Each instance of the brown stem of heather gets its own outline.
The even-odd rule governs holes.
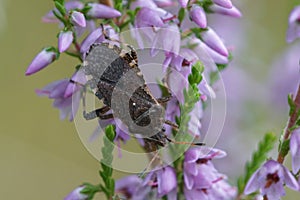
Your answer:
[[[99,3],[106,5],[110,7],[113,7],[113,3],[112,0],[99,0]]]
[[[295,124],[297,120],[297,115],[300,109],[300,84],[299,84],[297,93],[296,94],[296,98],[295,96],[294,102],[296,106],[295,110],[294,111],[291,115],[288,122],[287,126],[285,130],[283,141],[285,141],[289,139],[291,133],[291,129]],[[285,155],[282,154],[282,151],[279,151],[278,157],[277,160],[279,163],[283,163],[285,158]]]

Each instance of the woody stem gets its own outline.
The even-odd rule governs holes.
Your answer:
[[[283,142],[289,139],[291,133],[291,129],[295,124],[297,122],[299,110],[300,110],[300,85],[299,83],[297,94],[296,92],[296,96],[294,100],[295,108],[293,112],[291,114],[286,128],[285,131],[283,139]],[[277,160],[279,163],[283,163],[285,158],[285,154],[284,156],[283,151],[280,150],[278,156]]]

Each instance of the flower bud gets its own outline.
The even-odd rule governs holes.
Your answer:
[[[233,5],[232,4],[231,0],[212,0],[214,3],[222,7],[230,9],[230,7],[231,9]]]
[[[81,27],[85,27],[86,25],[86,21],[84,15],[82,13],[75,11],[73,11],[71,15],[71,20],[73,24]]]
[[[63,32],[60,32],[58,39],[58,48],[60,53],[64,52],[65,51],[69,48],[72,43],[74,38],[73,39],[73,35],[72,31],[66,31],[68,32],[61,31]]]
[[[188,0],[178,0],[178,2],[182,8],[186,8],[188,4]]]
[[[105,5],[96,3],[90,3],[87,5],[91,7],[91,8],[87,13],[88,16],[95,18],[111,18],[120,17],[121,15],[121,13],[117,10]]]
[[[229,9],[216,5],[212,5],[208,8],[215,13],[221,14],[223,15],[227,15],[233,17],[238,18],[242,17],[242,15],[240,11],[234,6],[231,6],[233,7]]]
[[[196,23],[200,28],[206,28],[207,26],[207,21],[205,12],[203,8],[199,6],[194,4],[191,9],[190,14],[190,19]]]
[[[204,43],[211,48],[220,54],[227,57],[228,55],[228,51],[221,39],[215,32],[213,29],[209,28],[208,30],[201,32],[201,36]]]
[[[35,73],[41,70],[50,64],[55,60],[58,58],[59,54],[55,51],[53,47],[47,47],[49,48],[45,48],[34,58],[29,66],[26,71],[25,75],[30,75]]]

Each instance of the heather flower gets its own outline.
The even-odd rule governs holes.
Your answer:
[[[205,12],[203,8],[195,4],[193,4],[191,9],[189,15],[190,13],[190,19],[196,23],[200,28],[206,28],[207,26],[207,21]]]
[[[228,61],[228,57],[222,55],[215,51],[209,47],[205,45],[204,46],[204,47],[209,55],[210,55],[213,61],[218,64],[228,64],[229,60]]]
[[[162,7],[166,7],[174,5],[174,2],[171,0],[154,0],[154,2],[155,2],[157,6]]]
[[[161,27],[165,24],[164,23],[162,19],[157,11],[153,9],[145,7],[144,7],[140,9],[136,16],[135,23],[136,27],[140,28],[141,27],[149,27],[153,26],[157,27]]]
[[[296,174],[300,169],[300,128],[297,129],[292,132],[292,134],[290,140],[290,148],[292,159],[292,165],[293,173]]]
[[[120,17],[121,13],[117,10],[108,6],[102,4],[96,3],[90,3],[87,5],[91,7],[89,11],[87,12],[87,16],[94,18],[105,18],[103,19],[110,18]]]
[[[82,86],[86,84],[87,80],[86,81],[86,77],[83,71],[84,70],[79,70],[75,72],[71,78],[72,82],[70,80],[67,86],[65,91],[64,96],[66,98],[70,97],[72,94],[79,90]]]
[[[176,199],[177,187],[177,181],[175,169],[169,166],[167,166],[157,171],[158,197],[160,198],[164,196],[164,195],[168,195],[168,199]]]
[[[288,20],[289,24],[286,37],[287,42],[291,43],[292,42],[297,38],[300,37],[300,6],[296,6],[291,12]]]
[[[151,188],[156,188],[157,186],[157,194],[158,198],[162,198],[163,196],[167,195],[169,200],[177,199],[177,180],[175,170],[170,166],[166,166],[154,172],[150,172],[144,181],[144,185],[147,185],[153,187]]]
[[[156,171],[152,171],[148,174],[144,180],[140,179],[139,177],[134,175],[126,177],[116,181],[116,187],[115,189],[118,194],[124,195],[127,199],[138,200],[149,199],[148,196],[151,190],[153,191],[154,188],[157,188],[156,192],[157,194],[157,198],[161,198],[166,195],[167,195],[170,200],[176,199],[177,191],[177,182],[175,170],[171,166],[166,166]]]
[[[225,152],[220,150],[206,147],[202,147],[200,148],[192,148],[188,150],[185,154],[184,167],[184,181],[186,186],[189,190],[195,187],[196,188],[206,188],[210,187],[213,183],[213,181],[214,181],[221,177],[221,176],[214,167],[212,163],[211,162],[212,159],[217,158],[221,158],[227,155],[226,154]]]
[[[228,184],[224,179],[219,179],[221,180],[217,180],[211,187],[207,188],[198,189],[194,188],[190,190],[185,187],[184,188],[184,194],[186,199],[189,200],[199,199],[204,200],[224,200],[233,199],[235,198],[237,193],[237,189]]]
[[[242,15],[240,11],[234,6],[231,7],[233,8],[225,8],[214,4],[209,7],[209,8],[212,12],[224,15],[227,15],[233,17],[238,18],[242,17]]]
[[[84,8],[84,4],[82,2],[78,1],[69,1],[64,4],[67,12],[71,10],[78,9],[79,9],[79,10]],[[43,22],[50,23],[56,23],[60,21],[54,16],[53,12],[54,11],[52,10],[48,12],[42,19]],[[54,10],[55,11],[58,13],[58,11],[59,10],[55,9]]]
[[[98,28],[93,31],[82,41],[80,49],[80,52],[83,53],[87,52],[92,44],[94,44],[96,40],[100,38],[101,35],[102,37],[102,29],[100,28]]]
[[[139,7],[142,8],[144,7],[152,9],[156,9],[158,8],[156,4],[152,1],[154,0],[146,0],[148,1],[142,0],[135,0],[137,1],[133,1],[130,6],[130,9],[133,10],[134,10]]]
[[[34,74],[35,73],[41,70],[50,64],[57,59],[59,55],[55,50],[54,48],[50,47],[46,48],[44,48],[32,61],[28,68],[27,69],[25,74],[28,75]]]
[[[80,100],[80,92],[76,92],[72,94],[72,96],[65,98],[64,95],[67,87],[69,83],[69,79],[63,79],[49,84],[42,89],[40,89],[36,90],[36,93],[40,96],[46,96],[50,98],[50,99],[54,99],[53,106],[59,109],[60,111],[60,119],[64,119],[68,116],[69,116],[69,120],[72,121],[78,109],[79,104]]]
[[[81,187],[78,187],[75,189],[64,198],[64,200],[85,200],[89,197],[85,194],[82,194],[81,192],[84,188],[84,186],[79,186]]]
[[[118,35],[112,27],[108,25],[105,25],[104,28],[108,37],[112,39],[110,40],[106,40],[103,34],[102,35],[103,31],[101,27],[98,28],[93,31],[82,41],[80,49],[80,52],[83,54],[88,51],[91,45],[95,43],[101,43],[105,41],[118,45],[118,42],[114,42],[110,41],[113,40],[119,41],[119,37]]]
[[[178,0],[180,6],[184,8],[186,8],[188,4],[189,0]]]
[[[165,68],[169,66],[173,67],[178,71],[184,71],[183,76],[187,78],[191,71],[190,68],[193,63],[198,60],[198,58],[196,54],[190,49],[186,48],[181,48],[178,55],[171,53],[166,53],[166,58],[163,65]],[[189,69],[190,70],[185,70],[185,69]]]
[[[73,11],[71,15],[71,21],[74,25],[82,27],[86,27],[86,21],[84,16],[81,12],[75,11]]]
[[[203,62],[205,66],[209,66],[213,67],[212,64],[213,63],[210,63],[211,60],[218,64],[226,64],[229,62],[228,57],[222,55],[209,47],[204,43],[200,40],[196,38],[195,38],[191,40],[192,43],[196,45],[197,43],[197,46],[193,49],[194,51],[202,62]]]
[[[144,198],[145,194],[140,194],[137,196],[139,188],[140,187],[142,183],[142,179],[135,175],[131,175],[120,179],[116,181],[115,186],[115,192],[122,198],[131,199]]]
[[[205,97],[201,97],[206,99],[208,97],[212,98],[216,98],[216,95],[214,91],[211,87],[206,80],[205,76],[202,76],[202,79],[198,86],[199,91],[202,95],[202,96],[204,95]]]
[[[247,195],[259,190],[262,195],[266,195],[268,199],[280,199],[280,197],[285,195],[284,186],[285,185],[290,188],[294,190],[298,190],[299,186],[295,178],[294,177],[286,167],[279,163],[273,160],[269,160],[255,172],[249,180],[245,188],[244,193]]]
[[[69,48],[72,43],[74,38],[73,36],[73,32],[71,31],[65,31],[67,32],[62,31],[62,33],[61,31],[58,37],[58,49],[60,53],[64,52],[65,51]]]
[[[190,133],[193,137],[197,137],[199,138],[201,134],[201,129],[202,125],[201,124],[201,120],[203,116],[203,106],[201,101],[198,101],[195,105],[193,109],[190,113],[190,119],[188,123],[188,129],[189,135]]]
[[[233,5],[232,4],[231,0],[212,0],[214,3],[222,7],[230,9],[230,7],[231,9]]]
[[[201,36],[204,43],[209,47],[214,50],[218,53],[222,55],[227,57],[228,55],[229,54],[227,49],[221,39],[216,33],[213,29],[210,28],[206,30],[202,32],[201,31]]]
[[[174,24],[172,24],[164,28],[161,28],[155,36],[155,37],[152,44],[151,55],[154,56],[158,51],[156,50],[160,49],[164,50],[167,53],[172,53],[178,56],[180,48],[180,43],[181,39],[180,36],[180,32],[178,26]]]
[[[204,147],[202,148],[194,148],[190,149],[185,153],[184,168],[184,181],[185,185],[184,188],[184,192],[186,199],[190,200],[195,199],[202,199],[206,200],[215,199],[233,199],[236,195],[236,188],[231,186],[225,181],[227,177],[217,171],[211,162],[212,158],[222,158],[227,154],[223,151],[211,148]]]

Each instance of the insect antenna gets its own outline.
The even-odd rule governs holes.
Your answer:
[[[139,179],[140,178],[144,177],[144,176],[146,172],[154,162],[157,158],[158,159],[160,160],[160,157],[158,156],[159,154],[159,149],[154,155],[147,166],[145,167],[143,171],[138,174]]]
[[[167,137],[168,136],[165,136],[166,140],[174,144],[181,144],[185,145],[198,146],[203,146],[206,144],[201,142],[195,142],[197,143],[193,142],[189,142],[181,141],[176,141]]]

